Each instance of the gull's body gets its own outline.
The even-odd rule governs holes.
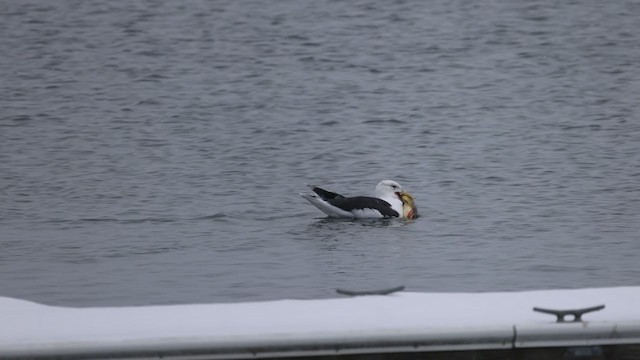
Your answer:
[[[410,216],[406,216],[407,212],[403,208],[406,202],[402,199],[412,198],[397,182],[390,180],[382,180],[376,187],[374,197],[364,196],[346,197],[336,193],[325,190],[316,186],[311,186],[313,193],[301,193],[300,195],[326,214],[331,217],[346,218],[390,218],[394,217],[405,218],[413,218],[413,211]]]

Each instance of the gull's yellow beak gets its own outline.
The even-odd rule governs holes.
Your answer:
[[[417,207],[416,207],[413,196],[407,192],[398,192],[396,193],[401,200],[403,204],[403,212],[402,217],[408,219],[415,219],[418,215]]]

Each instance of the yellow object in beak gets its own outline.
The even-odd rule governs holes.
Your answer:
[[[402,217],[408,219],[415,219],[418,215],[417,207],[416,207],[413,196],[407,192],[399,192],[395,194],[397,194],[401,200],[403,204],[403,212]]]

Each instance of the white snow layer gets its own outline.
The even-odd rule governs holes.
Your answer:
[[[158,351],[173,349],[208,348],[240,349],[275,346],[289,347],[333,344],[334,348],[356,343],[374,345],[381,342],[422,344],[431,349],[452,349],[446,344],[466,344],[470,348],[509,348],[515,346],[549,346],[561,344],[576,344],[607,343],[626,343],[640,339],[640,287],[609,288],[488,293],[422,293],[402,292],[389,295],[317,300],[288,300],[242,303],[120,307],[72,308],[43,305],[13,298],[0,297],[0,356],[85,353],[151,350]],[[607,306],[604,310],[583,315],[584,323],[556,324],[554,316],[532,312],[533,306],[554,309],[572,309],[601,305]],[[517,327],[517,338],[513,337]]]

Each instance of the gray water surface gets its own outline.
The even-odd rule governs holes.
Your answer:
[[[68,306],[121,305],[248,301],[269,299],[334,297],[334,288],[371,289],[404,284],[411,291],[487,291],[629,285],[640,285],[640,111],[640,3],[633,1],[416,1],[126,1],[0,1],[0,295]],[[371,194],[377,181],[394,178],[415,196],[422,216],[416,221],[330,221],[298,195],[310,182],[349,195]]]

